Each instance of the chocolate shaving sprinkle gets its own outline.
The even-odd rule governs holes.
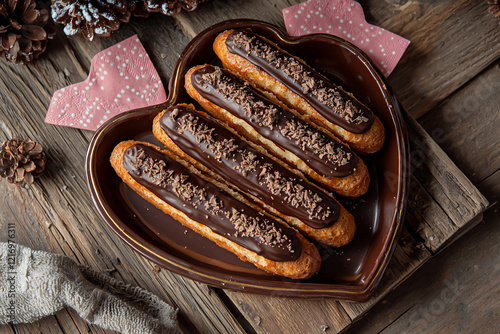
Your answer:
[[[228,218],[235,227],[236,231],[235,236],[239,236],[257,238],[261,243],[278,247],[289,239],[288,237],[282,233],[281,229],[274,226],[274,224],[265,219],[262,220],[257,217],[248,216],[241,212],[233,208],[232,211],[227,213]],[[287,245],[288,250],[292,253],[294,252],[289,243]]]
[[[221,141],[216,141],[214,138],[214,128],[209,128],[206,124],[199,122],[199,118],[191,114],[185,114],[177,123],[180,125],[177,129],[181,134],[185,131],[189,131],[195,136],[198,143],[205,143],[210,151],[215,154],[218,161],[222,158],[228,159],[232,156],[234,151],[239,147],[234,144],[235,139],[225,139]]]
[[[291,78],[300,86],[303,93],[311,95],[349,123],[360,124],[370,121],[367,117],[363,115],[363,111],[358,106],[354,105],[352,101],[336,87],[325,83],[325,81],[313,76],[302,63],[265,43],[255,36],[251,36],[247,31],[242,31],[234,34],[234,42],[237,47],[245,50],[248,55],[252,54],[259,58],[264,59],[276,68],[282,71]]]
[[[235,83],[221,71],[221,69],[217,67],[215,71],[211,73],[206,73],[202,75],[202,83],[205,89],[209,85],[213,86],[219,95],[220,95],[225,99],[234,101],[244,109],[246,115],[250,117],[251,121],[256,123],[260,126],[264,126],[269,128],[272,130],[279,117],[279,109],[274,105],[270,104],[266,104],[259,100],[255,101],[253,93],[246,82],[243,87]]]
[[[257,155],[252,152],[248,150],[239,150],[240,156],[241,154],[242,159],[241,163],[236,168],[239,172],[243,174],[243,176],[247,176],[248,173],[251,172],[255,171],[256,167],[258,164]]]
[[[312,168],[324,175],[328,176],[337,174],[342,177],[350,174],[357,163],[357,158],[346,146],[329,137],[319,130],[306,123],[292,113],[287,112],[235,79],[227,72],[213,65],[208,72],[198,72],[196,82],[205,89],[209,86],[211,91],[216,90],[217,94],[211,93],[207,95],[216,95],[222,100],[232,100],[236,105],[240,118],[243,111],[250,120],[246,119],[249,123],[257,123],[259,127],[255,126],[258,133],[280,145],[286,142],[292,144],[289,149],[305,161],[309,161]],[[231,87],[231,93],[225,94],[225,87]],[[193,126],[183,126],[182,129],[187,128]],[[262,127],[268,127],[264,131]],[[214,131],[205,129],[205,131]]]
[[[322,159],[325,157],[330,162],[335,165],[342,166],[348,164],[353,156],[352,152],[347,152],[340,147],[336,145],[331,141],[321,132],[304,123],[300,123],[293,119],[285,123],[287,124],[279,129],[280,133],[285,137],[292,140],[295,140],[295,144],[299,146],[303,150],[309,148]]]
[[[216,215],[220,212],[223,206],[223,204],[222,200],[221,200],[214,195],[213,194],[207,202],[206,200],[205,207],[205,208],[213,214]]]
[[[224,202],[214,194],[207,201],[205,189],[201,189],[189,182],[189,176],[184,174],[177,174],[172,170],[167,168],[165,161],[152,159],[143,149],[139,149],[136,156],[130,161],[133,168],[145,175],[155,184],[161,187],[166,188],[168,184],[178,196],[184,200],[193,203],[195,206],[204,201],[205,209],[215,215],[221,214],[227,218],[235,228],[236,231],[235,236],[249,237],[257,239],[260,244],[265,244],[272,247],[286,247],[289,252],[294,253],[292,246],[287,237],[280,227],[276,227],[273,223],[264,218],[254,217],[247,215],[243,212],[233,208],[229,211],[224,210]]]
[[[175,110],[174,108],[170,114],[172,118],[173,120],[174,118],[174,121],[177,116],[179,112],[179,111],[176,107]]]
[[[135,157],[131,162],[133,168],[147,175],[150,180],[156,185],[164,188],[168,185],[172,186],[173,190],[178,196],[187,201],[191,201],[195,206],[200,204],[206,197],[205,191],[199,188],[188,181],[189,176],[182,174],[175,174],[173,170],[167,168],[165,161],[161,160],[157,161],[148,156],[143,149],[140,149]]]
[[[319,194],[297,183],[297,178],[287,177],[277,171],[273,171],[273,165],[269,163],[262,163],[256,154],[247,148],[240,148],[235,144],[233,138],[216,141],[214,134],[216,129],[202,122],[199,117],[189,113],[181,117],[178,122],[178,132],[189,131],[194,135],[199,143],[206,143],[208,149],[216,155],[216,159],[221,163],[221,157],[228,160],[238,161],[237,155],[240,155],[241,162],[234,168],[244,176],[260,168],[258,178],[271,194],[276,195],[284,194],[284,201],[293,207],[305,209],[311,219],[326,220],[333,211],[327,204],[323,205],[318,204],[323,200]],[[307,146],[313,148],[315,153],[320,155],[320,159],[327,155],[329,161],[347,163],[352,153],[347,153],[335,146],[323,135],[304,125],[292,121],[287,123],[287,127],[280,131],[282,135],[295,140],[303,149]]]
[[[322,200],[318,193],[304,187],[296,182],[297,180],[293,178],[285,178],[280,172],[276,171],[273,172],[273,165],[266,163],[262,167],[259,177],[265,184],[269,190],[274,195],[279,195],[283,192],[285,195],[284,199],[291,205],[296,208],[301,207],[307,210],[310,219],[326,220],[332,212],[332,209],[328,206],[325,207],[319,204]]]

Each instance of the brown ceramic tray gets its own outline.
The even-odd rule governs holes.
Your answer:
[[[86,163],[88,185],[95,205],[104,220],[127,244],[150,260],[171,271],[214,286],[242,291],[289,296],[314,297],[324,296],[359,301],[367,299],[374,291],[386,267],[394,249],[404,215],[407,190],[407,165],[408,147],[405,129],[397,102],[384,79],[360,50],[341,39],[325,35],[314,35],[306,37],[288,37],[276,27],[264,22],[249,20],[233,20],[220,23],[202,32],[188,44],[177,63],[169,84],[169,96],[167,102],[161,105],[135,110],[116,116],[96,132],[89,146]],[[372,180],[368,194],[357,200],[343,201],[346,207],[355,216],[358,228],[355,238],[348,246],[339,249],[318,246],[323,260],[322,269],[308,280],[293,280],[266,273],[250,264],[241,261],[234,255],[220,248],[210,241],[186,229],[182,225],[148,203],[133,192],[117,177],[109,162],[109,157],[115,145],[124,140],[141,140],[159,144],[151,133],[152,121],[157,113],[171,104],[182,102],[193,102],[183,89],[183,76],[193,65],[218,62],[212,48],[212,43],[217,34],[227,29],[247,27],[275,42],[284,49],[300,57],[352,92],[376,112],[386,127],[386,144],[380,152],[364,159],[369,167]]]

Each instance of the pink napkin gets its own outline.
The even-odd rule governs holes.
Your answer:
[[[314,33],[321,33],[332,34],[350,42],[365,52],[386,77],[392,72],[408,46],[410,41],[384,29],[367,23],[361,5],[353,0],[310,0],[282,10],[287,31],[292,36],[297,36]]]
[[[133,109],[161,103],[166,101],[166,94],[162,83],[147,53],[135,34],[122,42],[100,52],[93,57],[89,76],[85,81],[60,89],[54,93],[45,121],[52,124],[67,126],[90,130],[95,130],[112,117],[120,113]]]

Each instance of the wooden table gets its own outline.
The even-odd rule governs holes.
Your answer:
[[[432,2],[390,0],[361,2],[369,21],[410,39],[411,44],[389,81],[406,110],[412,147],[423,156],[422,162],[414,165],[407,218],[400,242],[376,295],[366,303],[340,302],[328,299],[311,300],[247,294],[212,288],[160,269],[131,250],[104,224],[91,203],[84,176],[84,158],[92,132],[44,124],[44,119],[53,91],[86,79],[93,54],[137,33],[166,85],[180,51],[191,38],[206,27],[225,19],[246,17],[264,20],[283,27],[281,9],[300,2],[293,0],[212,0],[191,13],[182,13],[172,18],[154,14],[148,19],[134,19],[108,38],[99,38],[90,43],[79,36],[68,38],[60,31],[44,56],[27,66],[15,66],[0,61],[0,141],[17,136],[30,137],[46,146],[49,159],[48,171],[30,187],[22,190],[1,180],[0,231],[7,231],[8,222],[16,225],[16,242],[37,249],[63,254],[124,281],[145,288],[180,308],[179,322],[186,333],[333,333],[344,331],[351,333],[413,333],[418,332],[497,333],[500,329],[500,229],[497,199],[500,189],[499,109],[500,103],[500,26],[497,19],[488,14],[486,1],[447,0]],[[74,311],[68,309],[32,324],[0,327],[0,333],[107,333],[100,328],[86,324]],[[8,238],[1,232],[0,242]]]

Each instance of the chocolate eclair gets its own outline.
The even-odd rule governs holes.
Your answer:
[[[270,92],[278,99],[290,108],[299,112],[320,126],[325,128],[347,143],[355,150],[361,153],[374,153],[382,147],[385,138],[383,125],[373,112],[355,97],[330,81],[302,60],[281,49],[277,45],[247,29],[243,30],[229,30],[222,33],[217,37],[214,43],[214,50],[226,68],[262,90]]]
[[[225,190],[235,189],[245,195],[241,200],[246,202],[246,196],[273,214],[278,216],[310,238],[332,246],[343,246],[352,240],[356,228],[353,216],[333,198],[307,182],[284,166],[256,149],[221,125],[211,117],[202,112],[197,111],[190,105],[181,104],[172,106],[158,114],[153,122],[153,132],[156,138],[179,158],[173,158],[180,162],[186,161],[225,185]]]
[[[319,130],[288,110],[274,103],[256,89],[242,81],[227,70],[210,65],[199,65],[189,70],[185,77],[185,87],[189,95],[214,117],[228,123],[233,128],[242,136],[254,143],[262,146],[279,159],[291,165],[321,184],[343,196],[356,197],[362,195],[367,191],[369,183],[369,174],[366,166],[360,158],[356,156],[352,150],[338,139]]]
[[[232,252],[244,261],[250,262],[260,268],[272,273],[291,278],[308,278],[320,268],[320,257],[316,248],[297,232],[276,219],[262,214],[234,198],[208,181],[192,173],[188,169],[171,158],[168,151],[163,151],[151,144],[132,141],[125,141],[115,147],[110,159],[112,166],[122,180],[142,197],[189,228],[215,242],[220,246]]]

